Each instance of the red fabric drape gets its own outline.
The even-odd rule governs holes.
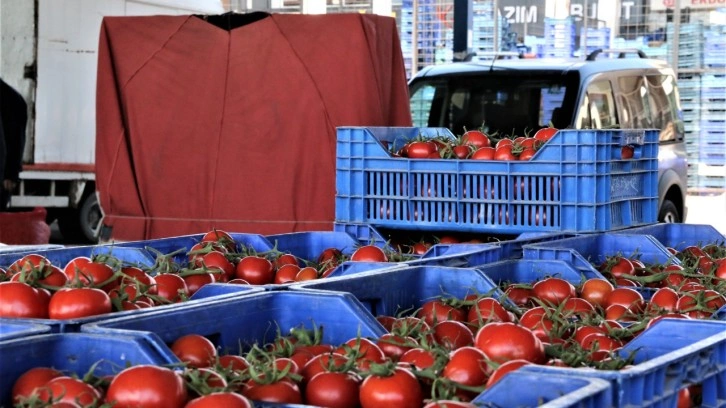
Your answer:
[[[307,230],[331,230],[334,218],[336,126],[411,126],[404,66],[394,18],[355,14],[319,15],[272,15],[257,22],[227,31],[194,16],[105,17],[100,35],[97,94],[96,178],[106,225],[111,226],[113,239],[132,240],[196,233],[214,228],[266,234]]]

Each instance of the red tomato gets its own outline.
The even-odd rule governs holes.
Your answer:
[[[480,350],[476,348],[467,346],[459,348],[450,353],[449,360],[444,367],[440,376],[466,386],[477,387],[485,385],[491,372],[487,362],[487,356]],[[474,397],[475,395],[464,393],[470,397]]]
[[[282,254],[275,259],[273,263],[276,270],[278,270],[285,265],[294,265],[299,266],[298,260],[293,254],[285,253],[287,254]]]
[[[43,401],[47,401],[51,400],[61,402],[77,403],[82,406],[95,406],[102,400],[102,396],[101,392],[90,384],[78,379],[67,376],[60,376],[52,379],[43,386],[38,389],[38,397]]]
[[[243,279],[253,285],[262,285],[269,284],[274,282],[274,268],[271,262],[264,258],[256,256],[248,256],[241,259],[237,265],[236,270],[236,278]]]
[[[302,404],[302,395],[298,385],[288,380],[283,380],[267,384],[260,384],[250,380],[245,385],[242,394],[248,398],[257,401],[285,404]]]
[[[629,259],[622,257],[616,257],[608,259],[601,267],[600,271],[604,273],[608,274],[616,278],[621,277],[624,275],[635,275],[635,267]]]
[[[291,282],[294,282],[297,275],[301,268],[296,264],[285,264],[280,267],[275,273],[273,283],[278,284],[283,284]]]
[[[618,287],[613,290],[608,298],[608,307],[614,305],[620,305],[636,313],[641,312],[644,307],[644,297],[637,291],[627,287]]]
[[[494,160],[496,150],[491,147],[484,147],[478,149],[471,154],[470,159],[477,160]]]
[[[203,264],[206,268],[215,269],[221,272],[221,274],[215,274],[215,280],[225,282],[235,277],[235,267],[233,263],[228,260],[224,254],[218,251],[211,251],[201,257],[200,265]]]
[[[23,281],[33,286],[38,286],[47,287],[52,290],[56,290],[66,285],[69,280],[65,273],[61,269],[54,265],[46,265],[41,269],[31,272],[26,271],[15,273],[11,276],[9,280],[14,281]]]
[[[372,262],[388,262],[388,259],[384,251],[380,248],[376,246],[372,245],[366,245],[358,248],[352,255],[350,259],[351,261]]]
[[[233,252],[236,251],[236,243],[232,236],[228,233],[226,231],[214,229],[214,230],[208,232],[201,238],[200,243],[215,243],[220,244],[228,250]]]
[[[121,271],[122,275],[122,283],[133,284],[139,287],[148,294],[154,295],[157,294],[156,279],[140,268],[126,266],[128,267],[122,267]]]
[[[428,368],[434,365],[436,361],[436,357],[433,352],[433,351],[421,348],[414,348],[407,351],[403,354],[399,360],[400,363],[405,363],[415,367],[419,370],[423,370]]]
[[[330,368],[338,368],[347,363],[348,359],[343,354],[337,353],[328,353],[324,354],[320,354],[313,357],[309,360],[301,370],[301,375],[303,379],[303,383],[309,382],[316,374],[327,371],[330,371]]]
[[[568,299],[576,296],[576,291],[574,286],[569,282],[563,279],[554,277],[550,277],[543,280],[537,281],[532,288],[532,292],[535,297],[547,304],[554,305],[558,305],[564,302]]]
[[[184,407],[187,401],[188,394],[182,377],[176,372],[167,368],[148,365],[137,365],[125,369],[115,376],[111,381],[106,394],[105,401],[112,404],[114,408],[134,408],[142,406],[146,408],[171,408]]]
[[[486,388],[489,388],[510,372],[514,371],[523,366],[533,364],[530,362],[525,360],[517,359],[508,361],[500,365],[491,375],[488,380],[486,384]]]
[[[306,404],[310,405],[333,408],[349,408],[359,406],[359,398],[358,396],[361,379],[356,374],[348,372],[321,372],[314,376],[307,384],[305,388],[305,400]]]
[[[505,290],[505,294],[507,298],[518,306],[525,306],[530,304],[530,301],[533,295],[531,289],[519,286],[515,284],[509,284]]]
[[[394,369],[393,375],[388,376],[370,375],[363,382],[360,387],[359,395],[362,408],[394,407],[399,408],[420,408],[423,404],[423,395],[421,387],[415,376],[408,370],[398,367]]]
[[[596,279],[592,278],[584,282],[580,289],[580,297],[586,300],[592,304],[601,308],[605,308],[607,304],[607,300],[614,287],[610,282],[604,279]]]
[[[39,289],[34,288],[27,284],[20,282],[6,281],[0,283],[0,317],[19,318],[48,318],[48,311],[49,297]]]
[[[433,142],[427,141],[415,141],[407,144],[406,152],[408,158],[430,158],[433,154],[437,153],[437,146]]]
[[[520,325],[532,331],[538,339],[544,342],[550,342],[552,339],[551,332],[554,326],[554,321],[548,316],[555,311],[541,306],[536,306],[525,311],[521,316],[519,321]]]
[[[313,280],[318,278],[318,271],[314,268],[309,266],[303,268],[299,270],[295,277],[294,281],[302,281]]]
[[[451,306],[441,299],[434,299],[424,303],[418,313],[418,317],[424,320],[427,324],[431,326],[438,322],[448,320],[465,321],[467,316],[466,312],[462,309]]]
[[[588,301],[582,298],[575,297],[571,297],[566,300],[561,308],[561,312],[565,315],[569,317],[576,315],[584,318],[590,316],[595,316],[595,307]]]
[[[506,145],[496,147],[494,156],[494,160],[507,161],[516,160],[516,158],[512,152],[512,145]]]
[[[171,346],[171,351],[184,363],[188,366],[196,368],[206,367],[210,367],[214,364],[217,354],[216,348],[210,340],[203,336],[196,334],[188,334],[176,339]]]
[[[520,153],[518,157],[518,160],[523,161],[527,161],[529,160],[535,155],[536,151],[534,148],[524,148]]]
[[[189,295],[189,291],[183,278],[176,274],[170,273],[163,273],[155,276],[157,287],[157,294],[159,298],[164,299],[170,303],[176,303],[186,299]]]
[[[533,137],[537,140],[542,141],[540,142],[545,142],[549,140],[557,133],[558,129],[551,127],[546,127],[548,128],[543,128],[538,130]]]
[[[204,269],[195,269],[194,273],[184,276],[183,279],[186,284],[188,296],[192,296],[195,293],[202,287],[208,284],[214,283],[216,281],[215,274],[204,272]]]
[[[581,343],[582,348],[591,352],[590,357],[593,361],[600,361],[610,356],[611,353],[619,349],[623,346],[622,342],[607,335],[598,333],[593,333],[584,337]]]
[[[490,147],[490,140],[488,136],[482,132],[478,130],[467,130],[463,135],[461,139],[462,143],[465,144],[470,145],[478,149],[484,147]]]
[[[239,372],[244,372],[249,367],[249,363],[243,356],[231,354],[226,354],[228,355],[219,356],[217,364],[220,367],[227,370],[233,370]]]
[[[232,392],[217,392],[202,396],[201,396],[192,400],[185,405],[184,408],[217,408],[221,407],[230,408],[251,408],[252,406],[251,402],[245,397],[239,394]]]
[[[454,156],[455,157],[459,159],[466,159],[471,155],[473,151],[471,146],[465,145],[459,145],[451,148],[451,150]]]
[[[650,299],[648,306],[648,311],[653,312],[659,312],[664,311],[669,312],[673,312],[677,310],[677,304],[679,299],[679,295],[673,288],[664,287],[657,290]]]
[[[495,146],[495,148],[497,148],[505,146],[513,146],[514,143],[512,139],[506,138],[502,138],[504,139],[500,139]]]
[[[63,376],[63,374],[59,371],[52,368],[44,367],[36,367],[30,369],[22,374],[15,382],[12,388],[11,395],[14,403],[18,403],[21,399],[26,398],[32,395],[36,389],[43,386],[52,379]]]
[[[482,351],[492,360],[499,363],[503,363],[510,360],[523,359],[538,364],[544,363],[546,360],[543,343],[538,339],[532,331],[524,327],[511,323],[489,323],[481,328],[477,333],[475,339],[475,346]]]
[[[341,261],[344,256],[340,250],[336,248],[325,248],[319,256],[317,262],[321,264],[326,263],[330,263],[337,264]]]
[[[466,321],[470,324],[480,326],[489,322],[511,322],[509,314],[497,299],[493,298],[479,298],[476,302],[469,310]]]
[[[702,290],[690,291],[683,294],[679,299],[676,306],[677,310],[684,313],[693,318],[708,318],[717,310],[726,305],[726,298],[717,291],[710,289]]]
[[[418,346],[416,340],[408,336],[402,336],[390,333],[386,333],[379,338],[376,343],[383,352],[385,356],[394,361],[398,361],[403,354],[414,347]]]
[[[34,270],[43,270],[47,266],[52,264],[47,258],[41,255],[37,254],[29,254],[24,256],[18,260],[14,262],[8,267],[7,272],[13,274],[20,272],[30,272]]]
[[[99,288],[107,292],[119,285],[119,277],[108,264],[101,262],[96,262],[84,257],[80,257],[69,261],[64,270],[70,281],[78,280],[83,283],[90,286]]]
[[[621,147],[621,159],[627,160],[633,158],[634,154],[634,147],[630,145],[626,145]]]
[[[376,363],[380,363],[385,362],[386,358],[383,352],[378,345],[371,340],[366,338],[352,338],[335,350],[335,353],[346,354],[350,357],[355,358],[359,367],[366,368],[371,362]]]
[[[63,288],[52,295],[48,307],[48,315],[50,319],[71,319],[92,316],[109,313],[113,311],[112,304],[109,295],[100,289],[85,287],[79,288]]]
[[[460,321],[450,320],[437,322],[433,327],[433,334],[436,343],[446,349],[451,350],[457,349],[461,347],[474,345],[474,336],[470,328]]]

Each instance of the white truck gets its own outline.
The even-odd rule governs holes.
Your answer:
[[[3,0],[0,4],[0,77],[22,94],[28,104],[28,122],[23,165],[18,188],[10,201],[10,206],[16,208],[45,207],[48,211],[48,223],[56,219],[65,241],[74,243],[93,242],[97,240],[103,214],[97,200],[94,178],[97,49],[101,24],[103,16],[194,14],[220,14],[226,12],[220,0]]]

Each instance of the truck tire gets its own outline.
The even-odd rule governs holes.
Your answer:
[[[672,201],[665,199],[663,202],[659,212],[658,219],[659,222],[668,223],[680,223],[681,219],[677,209],[675,205]]]
[[[58,225],[63,238],[64,243],[87,243],[94,244],[98,242],[98,234],[102,215],[98,201],[95,193],[90,193],[84,197],[79,208],[75,209],[68,209],[63,215],[58,218]]]

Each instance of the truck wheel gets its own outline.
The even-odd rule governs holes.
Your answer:
[[[677,209],[675,205],[672,201],[666,199],[663,202],[659,212],[658,221],[665,223],[680,223],[681,221],[680,216]]]
[[[87,194],[78,209],[70,209],[58,219],[59,228],[65,242],[70,243],[90,243],[94,244],[98,242],[98,236],[102,215],[100,207],[95,193]]]

